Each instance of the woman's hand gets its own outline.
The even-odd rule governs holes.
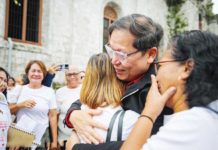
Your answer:
[[[58,150],[57,146],[57,142],[52,142],[50,145],[50,150]]]
[[[23,108],[33,108],[36,104],[37,103],[33,100],[27,100],[23,102],[17,104],[20,109]]]
[[[163,109],[167,101],[176,93],[176,89],[175,87],[171,87],[162,94],[159,92],[158,87],[157,81],[155,76],[153,75],[151,75],[152,84],[147,96],[146,101],[145,107],[142,113],[142,114],[150,116],[153,120],[154,122],[158,116],[159,116]]]
[[[71,113],[69,121],[73,124],[74,128],[79,135],[85,142],[90,144],[92,143],[96,144],[103,143],[103,141],[102,137],[99,136],[93,128],[97,128],[105,130],[107,130],[107,127],[97,122],[93,121],[92,117],[93,115],[97,115],[101,114],[101,111],[99,110],[90,109],[88,110],[75,110]]]

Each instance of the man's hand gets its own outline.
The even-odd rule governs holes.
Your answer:
[[[79,137],[78,137],[76,132],[74,130],[71,134],[70,138],[67,140],[66,145],[66,150],[72,150],[73,146],[76,144],[80,143]]]
[[[158,87],[157,81],[155,76],[153,75],[151,75],[152,84],[147,96],[146,101],[145,107],[142,113],[142,114],[150,116],[153,120],[154,122],[158,116],[159,116],[163,109],[167,101],[176,93],[176,89],[175,87],[171,87],[168,89],[162,94],[159,92]]]
[[[97,115],[101,114],[101,111],[99,110],[90,109],[88,110],[75,110],[71,113],[70,117],[69,121],[70,119],[71,124],[73,124],[74,128],[79,135],[85,142],[90,144],[92,143],[96,144],[103,143],[103,139],[97,134],[93,128],[97,128],[105,130],[107,130],[107,127],[97,122],[93,121],[92,117],[93,115]]]

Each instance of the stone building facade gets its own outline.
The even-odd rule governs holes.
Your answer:
[[[61,64],[66,63],[75,65],[84,70],[89,58],[92,54],[102,52],[103,44],[103,32],[105,9],[107,7],[111,8],[116,14],[117,18],[133,13],[140,13],[150,17],[163,26],[165,32],[164,39],[161,46],[164,47],[168,40],[168,32],[167,19],[168,7],[165,0],[91,0],[66,0],[62,1],[58,0],[41,0],[42,4],[41,39],[41,44],[31,44],[23,42],[19,42],[13,41],[13,46],[11,58],[11,62],[9,64],[8,47],[8,41],[5,37],[6,21],[6,0],[0,0],[0,58],[0,66],[7,68],[8,67],[14,77],[24,72],[25,63],[32,59],[38,59],[43,60],[46,64],[48,66],[52,64]],[[188,0],[183,6],[182,9],[188,21],[188,25],[187,29],[198,29],[198,10],[196,6]],[[59,76],[57,76],[56,80],[61,80]]]

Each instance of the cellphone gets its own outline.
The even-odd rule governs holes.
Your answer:
[[[64,71],[69,69],[69,64],[63,64],[59,65],[59,71]]]

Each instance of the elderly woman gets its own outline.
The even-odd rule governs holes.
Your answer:
[[[152,85],[147,98],[146,105],[134,128],[128,138],[123,145],[121,149],[126,150],[130,149],[133,150],[139,149],[148,150],[203,150],[208,149],[213,150],[218,149],[218,36],[211,33],[198,31],[190,31],[174,37],[168,47],[160,61],[155,63],[158,69],[157,76],[152,76]],[[165,123],[163,127],[162,126],[157,134],[150,137],[150,134],[152,129],[153,123],[165,105],[173,109],[174,110],[174,114],[170,116],[166,116],[164,121]]]
[[[28,124],[33,130],[36,134],[36,138],[35,142],[41,143],[40,142],[41,138],[45,131],[45,130],[48,126],[50,120],[50,124],[52,133],[52,138],[53,140],[51,144],[51,148],[57,148],[57,115],[56,106],[57,108],[56,101],[54,91],[50,88],[42,85],[42,82],[47,72],[44,63],[38,60],[31,60],[27,65],[25,69],[25,73],[26,73],[29,80],[29,84],[22,86],[21,90],[20,91],[17,95],[17,103],[12,107],[11,108],[11,112],[16,113],[17,121],[18,125],[21,121],[21,125],[24,120],[27,120],[22,118],[28,118],[31,120]]]

